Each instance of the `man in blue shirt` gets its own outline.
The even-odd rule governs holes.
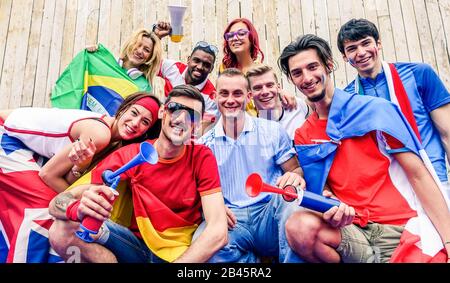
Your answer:
[[[345,88],[347,92],[369,95],[384,98],[399,105],[406,117],[408,111],[412,112],[414,118],[408,121],[420,139],[442,183],[448,187],[448,180],[445,159],[445,154],[450,157],[450,95],[442,82],[431,67],[423,63],[401,63],[387,64],[380,59],[381,43],[378,30],[374,24],[365,19],[352,19],[342,26],[338,35],[338,47],[345,61],[350,63],[358,72],[358,76]],[[402,92],[406,94],[402,100]]]
[[[215,97],[221,117],[215,126],[198,141],[210,147],[218,162],[220,179],[226,204],[229,228],[229,243],[211,258],[209,262],[256,262],[259,256],[278,256],[280,261],[285,261],[286,255],[290,250],[285,237],[285,221],[290,214],[299,208],[298,204],[285,202],[280,195],[262,193],[256,197],[252,198],[247,195],[245,189],[245,183],[248,176],[253,173],[257,173],[262,176],[264,182],[282,188],[287,185],[292,185],[303,189],[305,185],[294,148],[291,140],[284,129],[276,122],[249,116],[245,111],[245,107],[250,98],[250,92],[248,82],[241,71],[232,68],[224,71],[217,80]]]

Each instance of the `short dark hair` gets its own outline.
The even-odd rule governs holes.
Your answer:
[[[234,77],[239,76],[243,78],[246,82],[247,90],[249,90],[249,84],[247,79],[244,73],[240,70],[236,68],[228,68],[226,69],[220,73],[216,81],[216,87],[217,89],[217,84],[219,79],[222,77]]]
[[[379,40],[379,32],[375,24],[371,22],[366,19],[351,19],[342,26],[341,27],[337,37],[337,43],[339,51],[343,54],[345,53],[344,46],[345,41],[357,41],[369,36],[374,38],[376,42]]]
[[[181,85],[174,87],[169,93],[165,103],[166,103],[170,102],[173,97],[185,97],[192,98],[192,99],[200,101],[202,105],[202,109],[201,113],[203,117],[203,115],[205,111],[205,101],[202,95],[199,90],[195,87],[190,85]]]
[[[307,34],[297,38],[294,42],[292,42],[284,48],[278,60],[278,64],[283,73],[290,79],[290,71],[288,62],[291,57],[296,55],[301,52],[310,49],[315,49],[322,63],[330,74],[334,69],[328,65],[331,61],[335,67],[331,49],[328,43],[323,39],[315,35],[311,34]]]
[[[216,57],[215,51],[214,53],[209,47],[197,46],[192,50],[190,57],[191,56],[198,50],[200,50],[206,53],[211,55],[212,57],[213,55],[213,63],[215,63]]]

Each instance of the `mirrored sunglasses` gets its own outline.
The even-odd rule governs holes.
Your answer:
[[[189,115],[191,123],[195,123],[200,121],[202,116],[200,112],[196,111],[195,110],[184,105],[176,102],[170,102],[166,104],[165,105],[165,109],[175,118],[179,116],[184,111],[186,111]]]

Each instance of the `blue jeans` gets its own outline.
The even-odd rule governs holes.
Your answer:
[[[108,220],[104,222],[102,235],[95,242],[100,244],[112,252],[116,257],[119,263],[162,263],[166,262],[152,253],[143,240],[134,235],[131,230],[123,226]]]
[[[228,243],[211,257],[208,262],[215,263],[227,263],[231,262],[248,263],[253,263],[258,262],[260,256],[277,256],[280,262],[288,262],[293,261],[302,262],[300,258],[292,251],[287,242],[285,232],[285,224],[288,217],[294,212],[301,209],[296,202],[287,202],[279,195],[273,195],[269,202],[261,203],[257,203],[245,208],[231,208],[237,220],[236,226],[228,231]],[[204,229],[206,222],[202,222],[192,238],[196,239]]]

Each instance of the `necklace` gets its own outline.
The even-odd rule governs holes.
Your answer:
[[[278,120],[279,121],[281,121],[284,115],[285,111],[283,107],[282,108],[282,112]]]

